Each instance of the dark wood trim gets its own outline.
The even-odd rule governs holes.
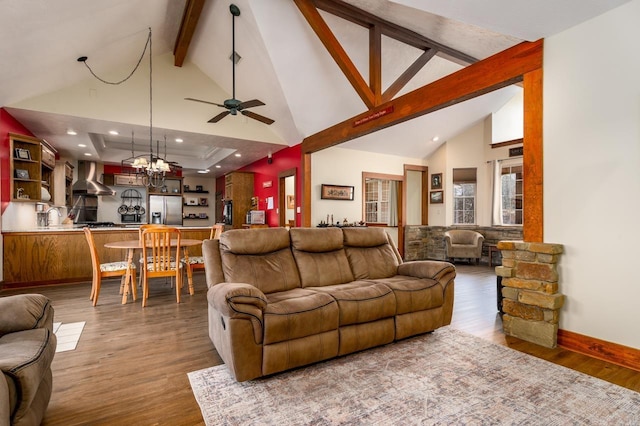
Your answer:
[[[635,370],[640,372],[640,349],[630,347],[606,341],[565,330],[558,329],[557,341],[558,345],[569,350],[612,363],[617,365]]]
[[[204,0],[186,0],[183,16],[174,47],[174,65],[178,67],[182,66],[188,52],[189,46],[201,15],[204,4]]]
[[[375,96],[360,73],[318,11],[311,0],[294,0],[298,8],[320,40],[367,107],[369,110],[375,106]]]
[[[490,146],[492,149],[504,147],[514,145],[522,144],[524,143],[524,139],[522,138],[518,138],[520,139],[516,139],[508,141],[490,144]]]
[[[286,178],[292,176],[297,180],[297,170],[295,167],[290,169],[282,171],[278,173],[278,197],[279,215],[278,222],[281,227],[287,225],[286,221]],[[296,180],[294,187],[294,198],[297,204],[298,197],[297,190],[298,185]],[[298,216],[294,213],[294,219]],[[294,210],[295,213],[295,207]]]
[[[542,68],[524,74],[524,119],[523,170],[524,182],[523,195],[524,199],[523,214],[523,237],[525,242],[543,242],[544,232],[543,222],[544,218],[543,201],[543,115],[542,111],[543,73]]]
[[[535,42],[524,42],[465,68],[377,107],[371,111],[367,111],[310,136],[302,141],[302,153],[311,153],[334,146],[347,141],[376,131],[444,108],[468,100],[521,81],[524,74],[542,68],[543,42],[540,40]],[[394,110],[354,127],[354,122],[364,119],[373,113],[391,108]]]
[[[303,153],[302,156],[301,167],[302,189],[302,197],[301,202],[302,212],[301,218],[303,227],[311,227],[311,221],[311,176],[312,158],[311,154],[307,154]]]
[[[329,0],[313,0],[313,3],[320,9],[366,28],[379,27],[382,33],[386,36],[422,50],[433,49],[437,51],[442,55],[451,60],[462,65],[473,63],[479,61],[470,55],[437,42],[422,35],[393,23],[385,20],[347,3],[341,1]]]

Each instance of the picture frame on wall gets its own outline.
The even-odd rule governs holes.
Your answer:
[[[287,209],[294,209],[295,207],[295,203],[294,196],[292,195],[287,195],[286,198]]]
[[[442,189],[442,173],[438,173],[436,174],[432,174],[431,177],[431,189],[433,190],[437,190]]]
[[[430,194],[430,203],[433,204],[439,204],[443,203],[443,196],[444,192],[442,191],[431,191]]]
[[[321,199],[334,200],[354,200],[354,186],[335,185],[327,184],[321,184]]]

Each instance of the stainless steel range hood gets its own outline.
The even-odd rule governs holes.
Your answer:
[[[115,195],[116,192],[97,180],[97,163],[90,161],[78,161],[78,180],[73,185],[72,190],[74,195],[80,195],[84,194],[89,195]]]

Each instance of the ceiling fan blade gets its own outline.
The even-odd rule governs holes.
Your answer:
[[[265,105],[262,101],[255,99],[253,100],[246,101],[240,103],[237,108],[238,110],[242,110],[242,109]]]
[[[216,123],[222,119],[223,118],[230,114],[230,111],[225,111],[217,115],[208,121],[210,123]]]
[[[248,111],[242,110],[241,113],[242,114],[246,116],[269,125],[275,122],[271,119],[255,113]]]
[[[226,106],[224,105],[212,102],[187,97],[188,98],[183,98],[186,100],[198,102],[208,104],[217,106],[225,108],[224,107]]]

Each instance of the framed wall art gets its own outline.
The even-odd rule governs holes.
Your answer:
[[[345,186],[339,185],[321,184],[321,199],[336,200],[354,200],[354,186]]]
[[[431,177],[431,190],[435,190],[442,189],[442,173],[438,173],[436,174],[432,174]]]
[[[436,204],[443,203],[443,191],[431,191],[430,194],[430,203],[432,204]]]

